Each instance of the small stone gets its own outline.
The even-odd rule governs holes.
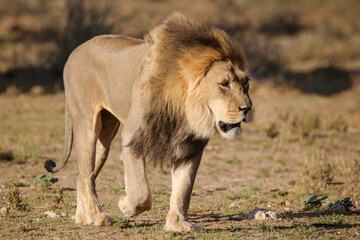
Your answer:
[[[271,211],[260,211],[255,214],[255,219],[258,220],[274,220],[278,218],[276,213]]]
[[[273,205],[274,204],[270,203],[266,206],[269,208],[273,207]]]
[[[9,212],[9,208],[7,207],[2,207],[0,210],[0,218],[7,216]]]
[[[254,209],[247,214],[247,219],[250,220],[254,219],[255,217],[256,212],[261,211],[261,209],[257,208]]]
[[[332,204],[332,206],[331,206],[327,209],[324,211],[326,212],[340,214],[346,214],[347,212],[346,208],[342,205],[338,203],[334,203],[336,204]]]
[[[247,219],[250,220],[254,219],[259,220],[273,220],[278,219],[278,214],[274,212],[263,209],[255,208],[254,210],[250,211],[247,215]]]
[[[49,217],[52,218],[58,218],[59,217],[55,212],[51,211],[46,211],[44,214]]]
[[[241,207],[241,202],[239,201],[236,201],[232,202],[229,206],[229,208],[233,209],[237,209]]]
[[[61,215],[60,216],[65,218],[69,215],[66,213],[61,213]]]

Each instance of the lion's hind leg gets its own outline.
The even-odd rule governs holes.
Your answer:
[[[96,226],[107,225],[111,225],[112,223],[110,217],[103,213],[95,190],[95,168],[96,145],[102,124],[97,112],[94,117],[95,121],[93,122],[89,119],[79,117],[75,118],[82,121],[73,122],[74,132],[74,142],[77,149],[79,170],[79,176],[77,182],[77,205],[75,219],[76,223],[81,225],[92,224]]]
[[[115,136],[117,132],[120,125],[120,123],[118,119],[111,114],[111,113],[104,109],[100,112],[101,118],[101,128],[96,145],[96,157],[94,173],[95,177],[96,178],[100,172],[103,166],[107,159],[110,148],[111,142]]]

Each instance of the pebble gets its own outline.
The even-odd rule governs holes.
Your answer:
[[[2,207],[0,210],[0,218],[7,216],[9,212],[9,208],[7,207]]]
[[[246,215],[241,214],[234,218],[241,220],[245,219],[250,220],[254,219],[263,221],[264,220],[275,220],[279,218],[278,214],[272,211],[270,211],[263,209],[255,208]]]
[[[50,211],[46,211],[44,214],[49,217],[52,218],[57,218],[60,216],[55,213],[56,212]]]
[[[241,206],[241,202],[239,201],[236,201],[232,202],[229,206],[229,208],[234,209],[240,208]]]
[[[332,205],[332,206],[325,210],[325,212],[340,214],[346,214],[347,212],[346,208],[342,205],[337,203],[335,204]]]

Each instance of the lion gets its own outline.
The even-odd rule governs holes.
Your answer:
[[[132,217],[152,208],[152,197],[145,169],[146,163],[161,164],[171,161],[172,188],[169,208],[164,229],[168,231],[186,231],[199,230],[199,226],[189,222],[187,213],[189,206],[191,193],[204,148],[210,138],[217,134],[227,139],[239,138],[242,132],[240,122],[245,121],[252,104],[248,93],[249,81],[245,68],[245,58],[242,48],[238,45],[223,31],[213,26],[201,24],[178,13],[174,13],[146,35],[144,40],[118,35],[104,35],[95,37],[74,50],[65,65],[63,74],[65,90],[65,147],[62,160],[58,166],[51,160],[46,160],[45,167],[49,172],[55,173],[64,167],[70,155],[73,142],[77,150],[79,173],[77,181],[77,202],[75,222],[82,225],[91,224],[96,226],[113,224],[111,218],[102,211],[95,188],[95,181],[107,158],[111,143],[121,124],[125,125],[122,131],[122,154],[126,195],[119,200],[118,206],[126,217]]]

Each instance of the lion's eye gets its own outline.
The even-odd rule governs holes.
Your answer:
[[[221,86],[228,88],[230,88],[230,85],[228,81],[221,83]]]
[[[244,82],[245,85],[248,84],[249,80],[250,80],[248,76],[246,76]]]

